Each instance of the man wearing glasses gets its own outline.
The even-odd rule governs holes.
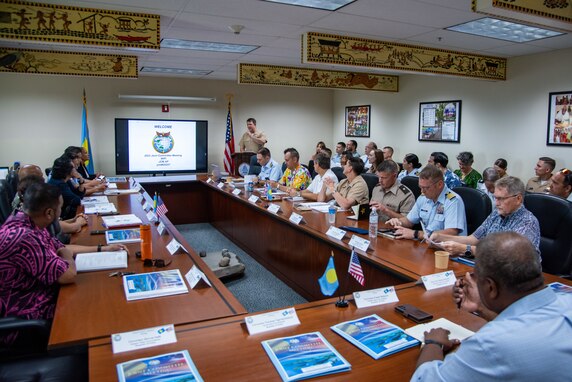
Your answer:
[[[566,168],[564,168],[552,176],[552,182],[550,186],[549,193],[563,198],[568,200],[572,202],[572,171]]]
[[[494,194],[496,207],[482,224],[474,233],[469,236],[463,237],[455,237],[441,233],[436,232],[431,235],[431,241],[440,242],[440,246],[453,254],[464,253],[467,257],[476,252],[476,247],[481,239],[494,232],[513,231],[529,239],[539,254],[540,234],[539,222],[536,217],[523,206],[525,187],[523,183],[518,177],[506,176],[498,180],[495,184],[495,189]]]
[[[396,218],[392,218],[386,222],[396,228],[395,237],[399,239],[414,239],[419,240],[426,239],[425,232],[430,235],[433,231],[452,236],[461,235],[466,235],[467,230],[464,204],[460,196],[449,189],[445,184],[443,174],[440,169],[433,165],[429,164],[419,173],[419,186],[422,192],[411,210],[406,217]],[[423,231],[411,229],[417,223],[421,223],[424,228]]]

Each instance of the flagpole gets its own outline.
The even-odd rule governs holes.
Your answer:
[[[338,299],[338,300],[335,304],[336,307],[341,308],[346,308],[350,305],[346,299],[346,294],[344,293],[342,297],[341,288],[342,290],[342,288],[340,284],[340,293]],[[349,276],[349,272],[345,272],[346,274],[346,285],[349,286],[350,280]],[[354,247],[351,247],[352,252],[354,251]],[[350,256],[350,263],[351,261],[351,254]]]

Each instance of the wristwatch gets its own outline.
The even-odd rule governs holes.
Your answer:
[[[419,238],[419,232],[418,230],[414,230],[413,236],[415,240],[418,240]]]
[[[468,257],[472,257],[471,245],[467,245],[466,248],[465,253],[464,251],[464,256]]]
[[[429,345],[431,344],[439,346],[443,351],[444,345],[436,341],[429,339],[427,339],[424,341],[425,345]]]

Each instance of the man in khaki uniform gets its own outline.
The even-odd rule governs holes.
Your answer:
[[[392,218],[399,218],[407,215],[415,203],[415,197],[411,190],[397,180],[399,168],[395,162],[391,160],[384,160],[377,168],[377,175],[379,179],[379,184],[373,189],[372,196],[370,203],[371,207],[377,209],[381,221],[384,222]]]
[[[525,188],[526,192],[539,193],[545,193],[549,192],[552,181],[552,172],[555,167],[555,160],[551,158],[547,157],[540,157],[537,163],[535,168],[535,172],[536,176],[529,179]]]
[[[339,206],[344,209],[348,209],[357,204],[369,203],[369,191],[366,182],[360,174],[363,172],[364,167],[363,163],[359,157],[352,157],[348,159],[343,171],[347,178],[342,180],[336,187],[333,181],[329,178],[324,178],[323,182],[327,186],[322,188],[318,196],[318,202],[328,201],[334,199]]]
[[[257,152],[267,143],[267,139],[265,135],[261,130],[257,130],[256,124],[256,120],[253,118],[249,118],[247,121],[247,130],[242,136],[239,143],[239,147],[241,152],[248,151]]]

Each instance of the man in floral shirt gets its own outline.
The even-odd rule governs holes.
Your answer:
[[[309,171],[299,163],[299,154],[297,150],[293,148],[287,148],[284,152],[284,160],[287,167],[282,177],[279,182],[273,182],[271,187],[276,187],[282,191],[290,193],[290,191],[295,190],[299,191],[307,188],[311,182],[311,177]]]

